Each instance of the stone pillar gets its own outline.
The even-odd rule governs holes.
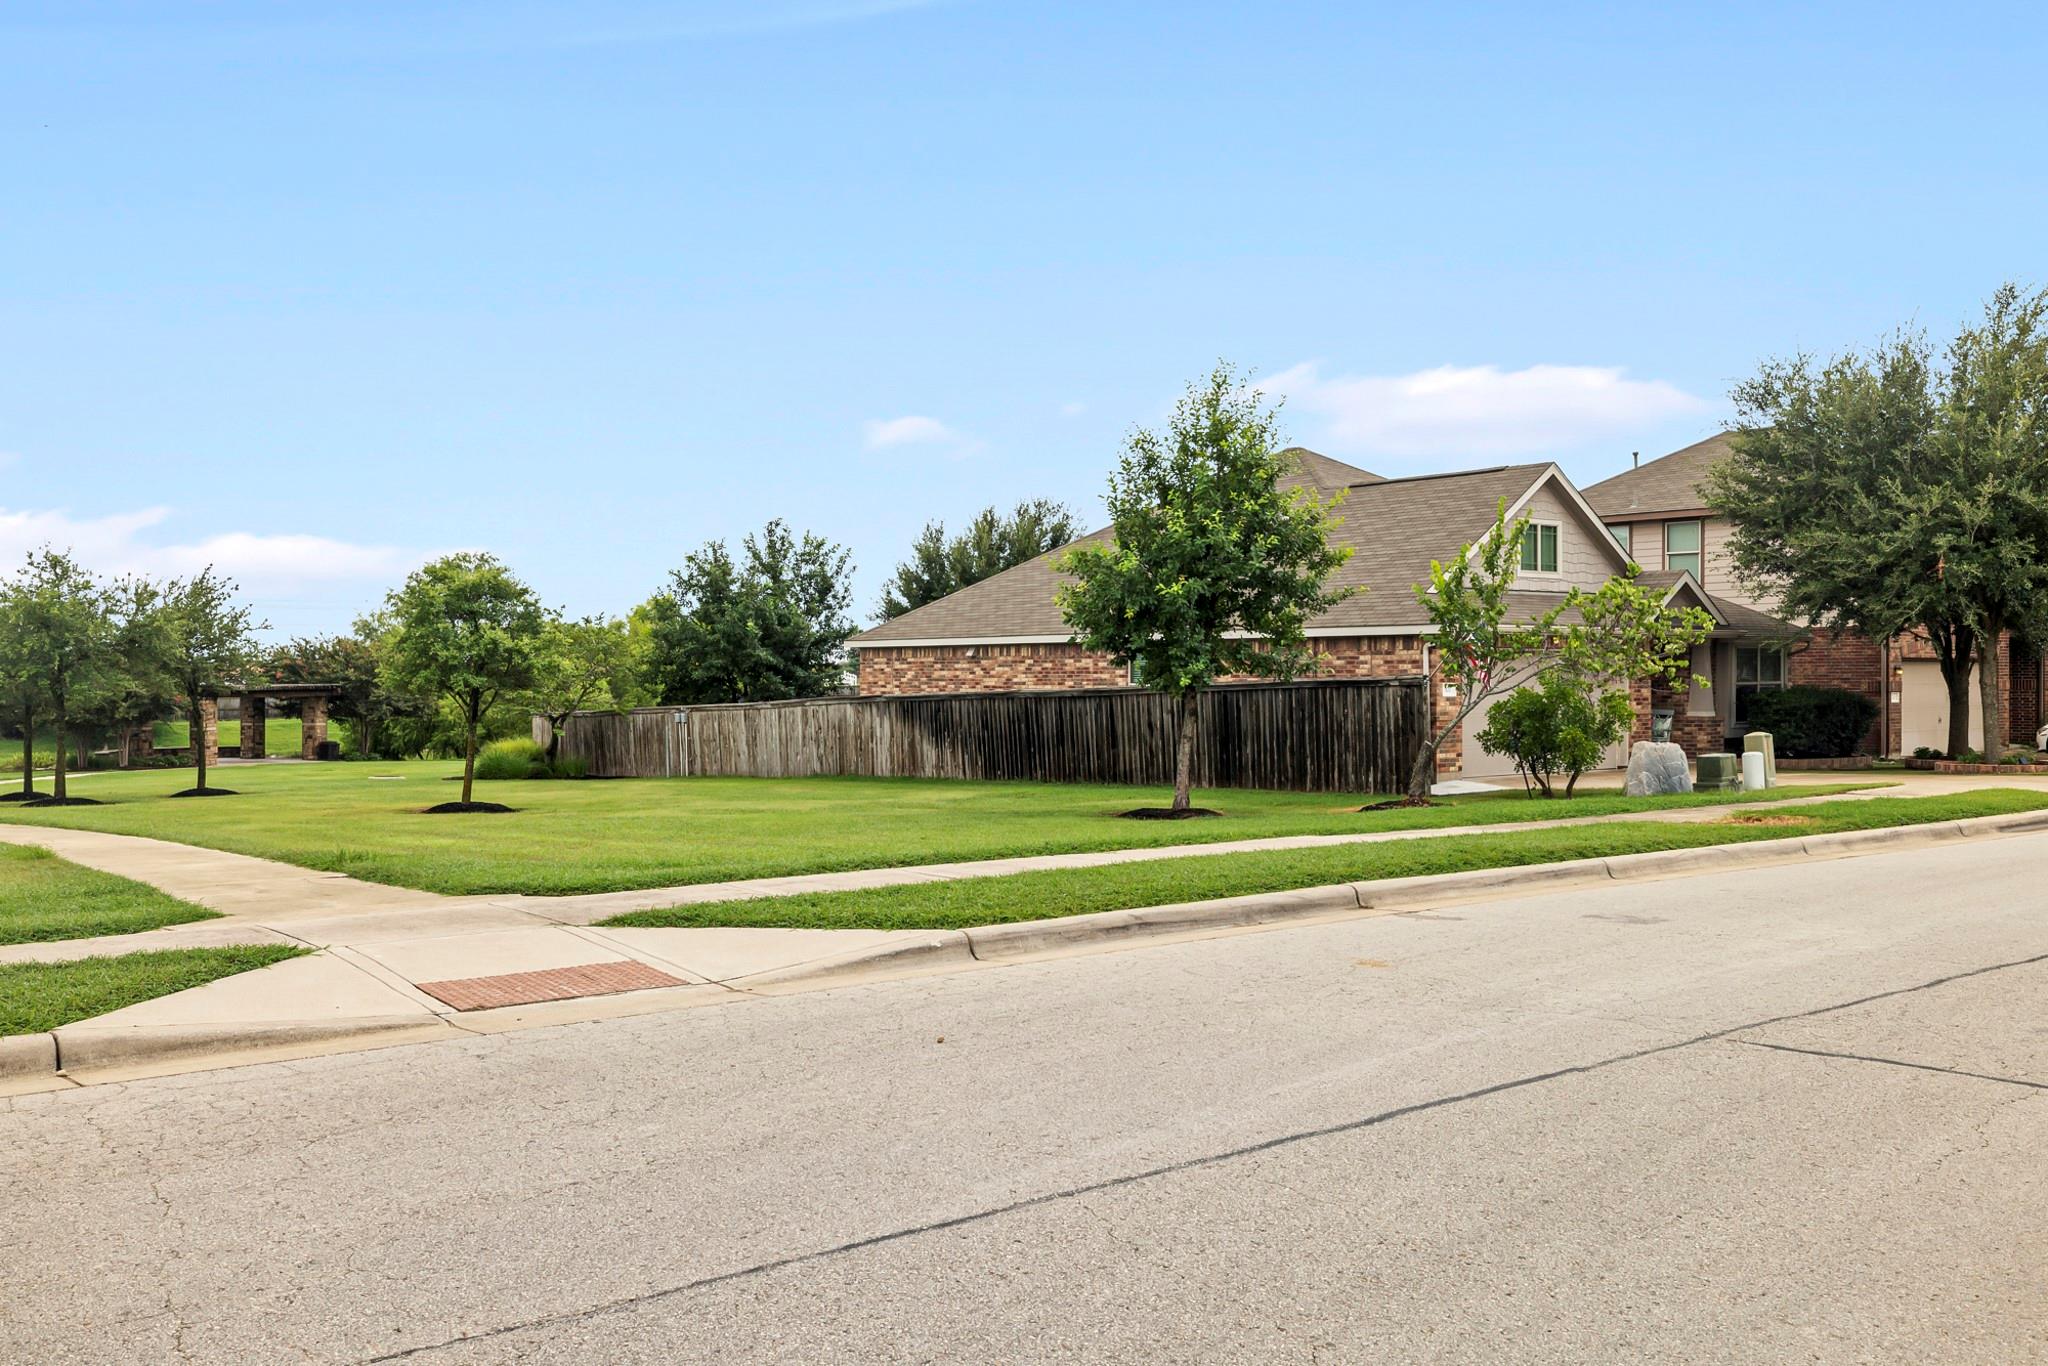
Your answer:
[[[301,758],[310,760],[317,757],[318,746],[327,739],[327,721],[328,699],[320,696],[312,696],[304,699],[301,705],[302,735]]]
[[[260,695],[246,693],[241,695],[239,704],[240,722],[240,756],[244,759],[262,759],[266,752],[266,724],[265,699]]]
[[[204,698],[199,703],[198,734],[188,736],[189,743],[195,753],[203,752],[208,768],[217,765],[219,758],[218,731],[218,707],[216,699]]]

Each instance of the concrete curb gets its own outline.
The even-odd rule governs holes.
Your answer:
[[[54,1074],[57,1068],[57,1057],[55,1037],[47,1032],[14,1036],[0,1037],[0,1080]]]
[[[807,987],[849,977],[863,979],[953,970],[974,965],[974,955],[965,932],[959,931],[934,931],[918,942],[903,941],[874,948],[855,949],[842,954],[730,979],[721,984],[740,991],[767,992],[793,985]]]
[[[416,1014],[329,1022],[305,1022],[240,1025],[173,1025],[94,1027],[89,1020],[62,1027],[48,1035],[28,1036],[47,1043],[52,1072],[60,1061],[64,1073],[147,1067],[192,1055],[262,1051],[329,1045],[344,1039],[381,1037],[413,1030],[438,1035],[458,1033],[444,1021]]]
[[[1818,836],[1802,836],[1561,862],[1342,884],[1214,900],[969,928],[961,932],[975,960],[984,963],[1014,961],[1085,949],[1303,920],[1339,919],[1362,912],[1385,912],[1501,893],[1536,893],[1622,881],[1642,880],[1911,848],[1959,840],[2048,831],[2048,812],[2031,812]],[[854,953],[832,963],[832,978],[855,981],[866,976],[867,954]],[[785,984],[806,980],[806,968],[791,968],[774,975]]]

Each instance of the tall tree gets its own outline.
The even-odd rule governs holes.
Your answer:
[[[46,548],[29,554],[25,565],[5,591],[18,618],[29,669],[37,679],[57,740],[50,801],[68,802],[66,741],[72,737],[74,721],[93,703],[119,665],[110,592],[69,555]]]
[[[737,560],[720,541],[706,544],[671,575],[671,584],[642,607],[645,624],[644,666],[649,684],[664,705],[788,699],[825,694],[838,688],[844,679],[844,642],[855,628],[845,613],[850,599],[850,552],[809,533],[798,539],[779,518],[744,540]]]
[[[22,784],[20,790],[0,797],[0,801],[34,799],[35,745],[38,725],[48,717],[36,649],[28,630],[26,614],[12,583],[0,588],[0,722],[18,728],[23,738]]]
[[[2041,611],[2048,603],[2048,364],[2044,364],[2043,295],[2024,296],[2008,285],[1994,296],[1982,323],[1964,328],[1939,364],[1922,335],[1903,331],[1866,353],[1851,351],[1822,362],[1804,355],[1767,362],[1733,391],[1738,413],[1732,455],[1707,480],[1707,502],[1734,522],[1729,549],[1736,573],[1752,590],[1775,598],[1783,614],[1835,632],[1852,631],[1880,641],[1910,630],[1933,646],[1950,697],[1948,752],[1968,749],[1969,679],[1973,658],[1985,661],[1979,675],[1988,754],[2001,751],[1999,638],[2010,627],[2041,636]]]
[[[1482,702],[1513,687],[1548,683],[1554,677],[1588,690],[1612,681],[1644,679],[1676,682],[1688,676],[1691,649],[1710,635],[1714,619],[1699,608],[1667,608],[1663,594],[1624,576],[1609,579],[1593,592],[1573,587],[1553,606],[1530,618],[1515,617],[1508,593],[1520,568],[1527,516],[1509,520],[1504,500],[1488,533],[1448,562],[1432,562],[1430,583],[1414,585],[1417,600],[1432,626],[1425,696],[1436,697],[1443,683],[1451,683],[1457,703],[1418,752],[1409,775],[1406,799],[1414,804],[1428,803],[1434,785],[1437,753]]]
[[[992,505],[978,513],[963,532],[949,536],[941,521],[928,522],[914,543],[910,557],[898,565],[884,591],[877,618],[886,621],[1071,542],[1081,531],[1067,506],[1040,498],[1020,503],[1006,515]]]
[[[245,673],[255,662],[256,651],[251,610],[235,602],[236,584],[220,576],[209,566],[190,579],[174,581],[165,588],[159,609],[163,666],[184,706],[197,766],[194,794],[209,794],[200,709],[205,699],[217,695],[224,683]]]
[[[1298,676],[1314,663],[1304,630],[1308,621],[1346,596],[1325,586],[1350,551],[1330,544],[1331,503],[1277,483],[1288,469],[1274,411],[1225,363],[1205,379],[1189,387],[1161,432],[1138,429],[1131,434],[1107,492],[1114,542],[1073,547],[1059,562],[1073,580],[1059,589],[1059,604],[1076,642],[1131,666],[1137,682],[1176,699],[1178,716],[1173,812],[1188,812],[1200,695],[1220,678],[1235,675],[1282,679]]]
[[[483,716],[505,695],[533,686],[546,617],[532,591],[495,558],[478,552],[446,556],[417,570],[386,599],[394,629],[383,666],[386,685],[396,692],[444,697],[457,709],[464,729],[464,764],[460,805],[471,807],[478,731]]]
[[[632,665],[631,642],[625,621],[599,616],[588,616],[577,619],[551,618],[547,624],[537,662],[536,679],[528,698],[534,710],[549,720],[550,733],[546,756],[550,765],[557,759],[563,726],[576,711],[610,706],[621,707],[629,689],[627,680]]]

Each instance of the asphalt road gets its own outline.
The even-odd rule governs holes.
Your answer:
[[[2043,1361],[2048,1344],[2048,840],[2048,836],[1478,904],[609,1022],[0,1101],[0,1361],[690,1362],[695,1361]]]

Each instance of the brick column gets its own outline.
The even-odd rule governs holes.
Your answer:
[[[188,736],[189,743],[196,752],[203,751],[208,768],[214,767],[219,761],[218,726],[218,707],[216,699],[204,698],[199,701],[198,734]]]
[[[302,735],[301,757],[308,760],[316,758],[318,746],[327,739],[327,720],[328,700],[324,697],[315,696],[305,698],[301,705]]]
[[[259,759],[265,757],[266,729],[265,698],[260,695],[244,693],[240,698],[240,754],[243,759]]]

